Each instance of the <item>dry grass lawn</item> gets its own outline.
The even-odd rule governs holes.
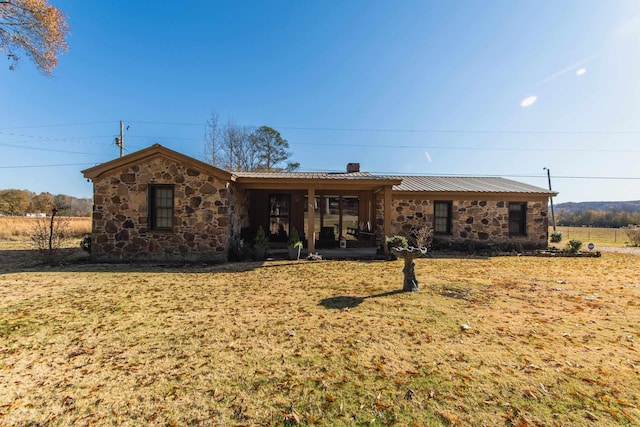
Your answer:
[[[640,257],[626,254],[605,254],[600,258],[569,258],[499,257],[487,259],[434,258],[415,261],[421,293],[402,293],[402,263],[341,261],[248,263],[189,267],[74,264],[55,268],[33,266],[20,260],[24,254],[0,250],[0,425],[326,425],[440,425],[573,426],[638,425],[640,421]]]
[[[51,217],[22,217],[16,216],[14,217],[0,217],[0,240],[15,241],[22,241],[32,236],[38,223],[49,224]],[[91,233],[91,217],[56,217],[66,222],[69,236],[80,239],[83,235]]]

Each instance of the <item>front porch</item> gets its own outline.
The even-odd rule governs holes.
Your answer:
[[[369,249],[372,254],[391,231],[391,195],[393,186],[401,183],[400,179],[361,173],[357,164],[349,164],[346,173],[307,173],[285,172],[262,173],[258,172],[237,172],[236,198],[239,202],[236,212],[241,220],[238,227],[245,230],[244,241],[252,244],[250,233],[262,227],[268,238],[271,247],[287,243],[293,230],[297,231],[308,253],[315,253],[321,250],[340,249],[350,251],[357,249]]]

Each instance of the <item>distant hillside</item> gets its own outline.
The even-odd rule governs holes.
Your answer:
[[[626,226],[630,224],[640,224],[640,201],[597,202],[582,202],[576,203],[572,202],[556,204],[554,207],[557,225],[576,226],[607,227],[619,227]]]
[[[559,203],[554,206],[557,211],[563,210],[569,212],[584,212],[588,210],[613,212],[614,211],[620,211],[632,213],[640,213],[640,200],[635,201],[603,201],[581,202],[573,202]]]

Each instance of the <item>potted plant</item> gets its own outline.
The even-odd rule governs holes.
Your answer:
[[[264,230],[262,226],[260,226],[256,234],[254,242],[254,256],[255,260],[260,261],[265,260],[266,256],[268,241]]]
[[[408,242],[407,238],[401,235],[395,235],[393,236],[387,236],[385,240],[387,247],[388,251],[388,255],[391,260],[398,259],[392,251],[392,248],[396,247],[397,248],[408,248]]]
[[[289,259],[299,259],[301,250],[303,246],[300,236],[298,232],[295,228],[292,228],[289,236],[288,243],[288,251]]]

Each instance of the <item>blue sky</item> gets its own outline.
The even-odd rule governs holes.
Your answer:
[[[362,171],[401,174],[504,176],[546,188],[546,167],[551,170],[553,189],[560,193],[556,201],[640,200],[640,2],[635,0],[493,1],[346,1],[310,2],[191,1],[177,2],[109,1],[51,0],[70,17],[69,52],[63,55],[52,77],[43,76],[25,57],[14,72],[0,65],[0,187],[91,197],[93,187],[82,178],[81,170],[117,157],[119,153],[113,142],[122,119],[128,128],[124,135],[126,154],[157,143],[197,158],[202,158],[205,124],[212,111],[238,125],[275,127],[290,142],[291,160],[301,162],[301,170],[343,170],[348,162],[360,162]]]

